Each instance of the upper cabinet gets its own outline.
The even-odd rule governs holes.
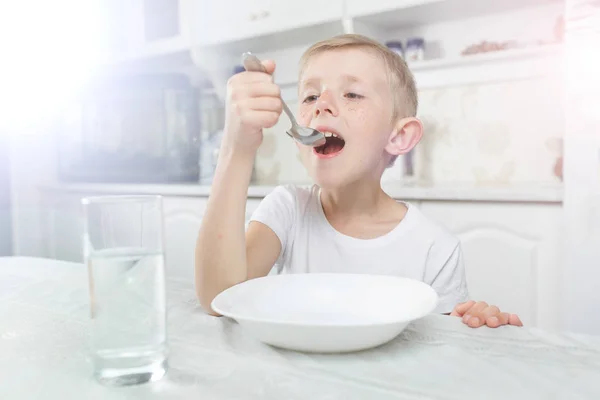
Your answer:
[[[230,0],[212,1],[201,0],[194,2],[193,10],[190,17],[193,46],[198,47],[223,46],[234,51],[246,49],[255,52],[280,46],[285,47],[290,45],[291,35],[299,42],[310,40],[314,35],[314,30],[319,30],[323,24],[332,23],[338,25],[341,31],[341,23],[343,16],[344,0],[334,0],[326,2],[321,2],[317,0],[293,1],[261,0],[250,0],[242,2],[237,0]]]
[[[107,0],[115,63],[145,60],[158,61],[160,68],[178,68],[199,76],[198,81],[209,81],[218,99],[223,100],[226,82],[241,62],[241,53],[250,51],[262,58],[271,58],[277,61],[277,84],[294,86],[297,75],[297,61],[304,50],[315,42],[343,33],[365,34],[383,43],[395,42],[409,64],[420,90],[443,87],[540,78],[554,80],[562,75],[563,53],[562,39],[564,6],[563,0],[333,0],[326,2],[315,0],[222,0],[218,1],[198,0]],[[412,44],[411,54],[420,54],[416,59],[409,54],[409,40]]]
[[[447,2],[450,0],[373,0],[369,1],[357,0],[346,0],[346,7],[348,16],[353,17],[357,17],[393,11],[399,9],[405,9],[413,7],[422,6],[431,3]]]
[[[190,5],[194,0],[110,0],[104,3],[107,32],[110,38],[108,43],[109,53],[109,63],[114,64],[124,63],[178,53],[188,53],[190,47],[188,18]]]

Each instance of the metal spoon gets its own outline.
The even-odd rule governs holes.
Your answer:
[[[292,126],[286,132],[288,135],[303,145],[316,147],[324,144],[326,139],[323,133],[311,128],[300,126],[297,122],[294,116],[283,99],[282,98],[283,109],[291,121]],[[247,52],[242,55],[242,62],[246,71],[263,72],[267,72],[258,58],[249,52]]]

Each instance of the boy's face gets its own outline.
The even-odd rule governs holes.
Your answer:
[[[337,134],[340,138],[327,138],[327,144],[319,148],[298,145],[303,163],[316,183],[325,188],[335,188],[363,181],[378,181],[389,160],[389,156],[385,149],[393,127],[392,114],[393,102],[384,63],[376,54],[368,50],[359,48],[350,48],[323,52],[311,57],[306,66],[299,85],[299,124],[317,129],[322,132],[330,132]]]

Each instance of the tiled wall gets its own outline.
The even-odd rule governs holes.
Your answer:
[[[533,79],[499,83],[441,88],[420,91],[420,116],[424,122],[425,134],[415,153],[415,169],[419,179],[432,183],[517,184],[550,184],[559,182],[553,171],[556,160],[562,151],[562,140],[564,129],[564,108],[562,102],[562,82],[551,78]],[[280,182],[307,183],[311,181],[298,158],[295,143],[284,133],[290,122],[283,116],[278,125],[267,131],[256,162],[258,184],[276,184]],[[289,106],[295,110],[296,103]]]

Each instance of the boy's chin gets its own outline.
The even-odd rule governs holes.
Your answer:
[[[317,171],[313,173],[312,172],[311,176],[314,182],[320,187],[326,189],[335,189],[339,187],[343,186],[344,182],[343,176],[339,176],[342,174],[334,174],[327,172]]]
[[[345,175],[339,171],[315,171],[311,176],[314,182],[320,187],[324,189],[333,190],[344,187],[351,183],[353,181],[350,176]]]

